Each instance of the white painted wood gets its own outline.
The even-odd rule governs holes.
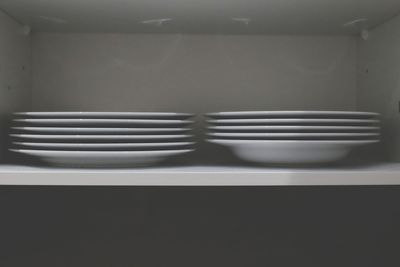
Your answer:
[[[300,169],[282,168],[242,167],[202,166],[178,167],[163,167],[128,169],[65,169],[38,167],[30,167],[14,165],[0,165],[0,185],[32,185],[109,186],[322,186],[345,185],[400,185],[400,163],[383,163],[373,165],[349,167],[338,167],[307,169],[309,168]]]
[[[24,34],[22,26],[1,11],[0,12],[0,159],[5,155],[6,143],[7,121],[11,112],[25,110],[30,109],[31,101],[31,71],[30,36]]]
[[[357,95],[358,101],[358,108],[364,110],[375,111],[382,114],[381,118],[383,123],[383,136],[385,137],[383,145],[384,149],[381,154],[386,155],[391,160],[400,161],[400,16],[397,17],[386,23],[374,29],[370,33],[370,37],[367,41],[361,40],[359,42],[358,91]]]
[[[21,0],[1,0],[0,6],[22,22],[31,25],[35,31],[99,32],[166,33],[217,33],[274,34],[279,33],[294,34],[318,34],[359,33],[362,27],[374,26],[383,22],[396,14],[400,12],[400,2],[396,0],[270,0],[266,1],[254,0],[233,1],[229,0],[123,0]]]

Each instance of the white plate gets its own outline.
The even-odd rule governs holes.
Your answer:
[[[45,149],[66,149],[70,150],[89,149],[95,149],[99,150],[104,149],[133,149],[154,148],[159,148],[157,149],[168,147],[190,146],[196,144],[193,142],[177,142],[155,143],[44,143],[22,142],[12,142],[13,145],[28,147],[34,149],[34,148]]]
[[[148,125],[171,125],[175,126],[180,125],[188,125],[194,122],[187,120],[168,120],[146,119],[66,119],[62,118],[60,119],[15,119],[12,121],[19,123],[25,124],[40,125],[44,125],[55,126],[60,125],[75,126],[79,125],[83,126],[96,125]]]
[[[220,125],[342,125],[340,126],[349,125],[368,125],[375,124],[379,123],[379,120],[372,120],[366,119],[368,120],[350,119],[223,119],[219,120],[208,120],[207,122],[211,124]]]
[[[135,119],[142,118],[165,119],[187,119],[194,116],[193,114],[187,113],[160,112],[18,112],[13,115],[20,116],[40,118],[128,118]]]
[[[305,131],[326,132],[332,132],[347,131],[351,132],[364,131],[375,131],[380,130],[380,127],[360,126],[250,126],[244,125],[246,126],[208,126],[208,129],[214,131],[244,131],[248,132],[253,131],[263,131],[267,132],[272,131]]]
[[[230,147],[237,156],[245,160],[266,164],[317,164],[337,161],[345,157],[355,148],[361,146],[379,142],[379,140],[363,140],[341,141],[315,141],[303,140],[299,141],[283,140],[227,140],[213,139],[208,141],[213,143]]]
[[[300,138],[298,139],[307,138],[328,138],[332,139],[339,138],[343,139],[346,138],[368,138],[373,137],[377,138],[381,135],[378,133],[208,133],[209,136],[217,138],[229,138],[242,139],[261,138],[265,139],[272,138],[289,138],[293,139]]]
[[[225,119],[244,118],[274,118],[272,117],[281,118],[318,118],[350,118],[359,119],[372,118],[380,115],[379,113],[367,112],[343,111],[239,111],[235,112],[223,112],[209,113],[205,115],[212,118],[221,119],[227,118]]]
[[[57,165],[62,165],[86,167],[100,167],[123,166],[141,166],[155,163],[165,159],[168,157],[179,155],[193,151],[192,149],[171,150],[153,151],[64,151],[42,150],[14,149],[10,149],[10,151],[30,156],[37,157],[46,162]]]
[[[190,128],[111,128],[113,127],[107,128],[97,128],[83,127],[79,128],[73,127],[12,127],[12,130],[16,131],[51,134],[61,133],[68,134],[111,134],[109,133],[116,134],[135,134],[154,133],[152,134],[175,132],[187,132],[191,130]]]
[[[164,140],[171,139],[180,139],[189,138],[193,135],[47,135],[25,134],[10,134],[10,136],[15,138],[30,139],[35,140],[33,139],[50,140],[71,140],[75,141],[80,140],[88,140],[86,141],[95,140],[111,140],[115,141],[126,140],[151,140],[166,139]]]

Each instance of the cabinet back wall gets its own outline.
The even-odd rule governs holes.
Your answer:
[[[130,111],[138,110],[204,112],[215,110],[250,109],[355,109],[356,101],[356,74],[357,42],[355,37],[327,36],[239,36],[217,35],[81,34],[40,33],[34,34],[32,43],[33,55],[33,110],[89,110]]]

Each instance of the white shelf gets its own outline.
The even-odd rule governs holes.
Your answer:
[[[253,167],[228,167],[206,166],[170,167],[139,169],[67,169],[5,165],[0,166],[0,185],[38,185],[61,186],[315,186],[352,185],[400,185],[400,163],[382,163],[367,166],[326,168],[322,169],[286,169]]]

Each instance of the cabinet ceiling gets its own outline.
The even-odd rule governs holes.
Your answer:
[[[400,0],[394,0],[0,0],[0,8],[20,22],[30,26],[36,31],[83,32],[119,32],[142,33],[209,33],[232,34],[356,34],[363,28],[369,28],[386,21],[400,12]]]

